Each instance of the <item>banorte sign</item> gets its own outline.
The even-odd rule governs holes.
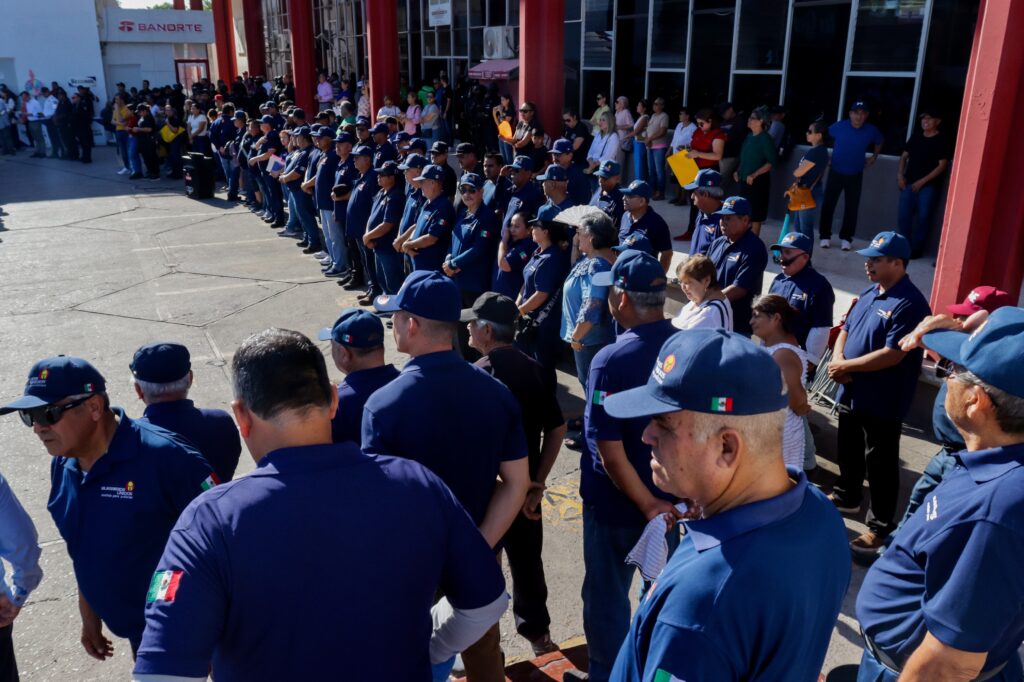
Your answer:
[[[107,7],[104,24],[103,39],[108,42],[147,43],[214,43],[214,38],[212,12],[193,10],[128,10],[117,7]]]
[[[164,23],[136,22],[127,20],[123,20],[118,23],[118,30],[122,32],[132,32],[136,30],[140,32],[173,33],[192,33],[194,34],[203,32],[203,25],[198,23]]]

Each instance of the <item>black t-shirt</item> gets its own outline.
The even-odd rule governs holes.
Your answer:
[[[588,132],[586,127],[581,121],[577,121],[575,127],[563,126],[562,136],[575,144],[576,138],[583,138],[583,142],[578,149],[575,149],[573,153],[573,164],[584,165],[588,165],[586,160],[590,145],[591,140],[591,136]]]
[[[908,185],[926,176],[933,171],[941,160],[950,160],[952,154],[946,136],[941,132],[931,137],[927,137],[920,131],[915,131],[905,145],[903,151],[908,154],[904,175]],[[927,184],[934,184],[941,181],[941,174]]]
[[[553,430],[565,422],[556,397],[555,387],[539,364],[513,346],[507,346],[493,350],[475,363],[508,388],[520,405],[528,449],[530,477],[534,478],[539,464],[543,432]]]

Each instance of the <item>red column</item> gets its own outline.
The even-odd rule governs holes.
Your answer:
[[[287,7],[291,38],[292,72],[295,90],[296,105],[308,112],[316,112],[315,99],[316,67],[313,37],[312,0],[288,0]]]
[[[247,61],[249,76],[266,75],[266,65],[264,35],[264,24],[261,0],[242,0]]]
[[[172,7],[176,10],[185,10],[185,0],[173,0]]]
[[[519,85],[518,102],[533,101],[538,107],[537,115],[546,132],[554,139],[562,129],[562,112],[564,101],[564,0],[520,0],[519,35]]]
[[[1017,128],[1019,113],[1024,105],[1024,90],[1019,87],[1021,74],[1024,70],[1024,7],[1021,3],[983,0],[979,12],[962,107],[959,136],[956,147],[931,302],[933,310],[939,311],[946,305],[960,300],[976,285],[996,285],[1018,298],[1024,273],[1024,170],[1024,138],[1006,132]]]
[[[233,13],[231,0],[213,0],[212,5],[214,24],[215,46],[217,61],[218,72],[217,76],[230,86],[237,74],[237,68],[233,21]]]
[[[196,10],[203,11],[203,0],[189,0],[189,10]]]
[[[404,103],[398,102],[400,79],[399,50],[396,37],[398,33],[397,22],[397,2],[382,0],[372,0],[366,4],[367,45],[371,110],[371,116],[383,106],[383,97],[389,94],[398,106],[402,107]]]

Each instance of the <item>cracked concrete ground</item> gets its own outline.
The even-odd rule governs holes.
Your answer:
[[[250,333],[269,326],[292,328],[311,336],[333,321],[341,308],[355,305],[355,296],[321,277],[316,263],[242,208],[219,199],[199,202],[184,197],[180,181],[134,182],[117,175],[113,149],[97,149],[93,166],[21,156],[0,163],[0,313],[0,401],[20,394],[27,370],[36,359],[59,353],[79,355],[92,361],[107,377],[112,400],[136,417],[143,411],[129,384],[128,364],[137,346],[159,339],[177,340],[190,347],[196,379],[192,397],[202,406],[226,408],[231,397],[226,367],[235,348]],[[76,681],[126,679],[132,665],[127,641],[117,640],[114,659],[101,663],[88,658],[80,646],[75,582],[65,548],[46,510],[49,458],[31,432],[15,417],[0,419],[0,468],[38,526],[46,577],[15,624],[15,643],[23,680]],[[553,639],[559,642],[577,641],[582,632],[580,593],[582,578],[581,508],[578,493],[578,453],[563,450],[549,481],[545,506],[545,561],[549,584]],[[852,588],[834,634],[825,670],[859,658],[859,640],[851,606],[864,571],[856,569]],[[836,314],[843,312],[852,293],[862,287],[861,259],[833,250],[814,259],[841,289]],[[910,422],[902,445],[905,492],[934,450],[925,418]],[[813,415],[821,457],[815,480],[827,484],[834,473],[834,421],[821,411]],[[568,416],[582,411],[579,385],[573,375],[560,372],[560,398]],[[528,645],[515,635],[510,615],[503,619],[503,645],[510,661],[528,655]],[[676,234],[685,223],[684,209],[657,204]],[[921,286],[931,287],[927,264],[913,263],[912,275]],[[386,349],[391,362],[402,363],[389,336]],[[862,531],[861,517],[847,520],[852,536]],[[765,238],[778,234],[778,225],[768,223]],[[244,454],[240,475],[254,466]],[[920,402],[926,410],[930,396],[925,386]],[[283,582],[300,576],[281,576]]]

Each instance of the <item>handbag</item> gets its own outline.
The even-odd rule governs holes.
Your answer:
[[[812,195],[812,187],[801,187],[798,183],[794,182],[788,189],[785,194],[789,201],[787,207],[789,211],[801,211],[816,208],[816,203]]]
[[[179,133],[173,133],[170,127],[166,124],[159,130],[160,138],[164,143],[169,144],[177,137]]]

